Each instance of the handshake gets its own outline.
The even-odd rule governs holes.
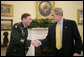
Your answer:
[[[33,45],[36,47],[39,47],[41,44],[42,43],[38,40],[32,40],[31,43]]]

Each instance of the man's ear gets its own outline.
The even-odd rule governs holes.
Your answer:
[[[23,21],[25,21],[25,18],[23,18]]]

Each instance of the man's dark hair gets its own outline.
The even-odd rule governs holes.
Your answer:
[[[21,17],[21,21],[23,18],[27,18],[27,16],[32,16],[28,13],[24,13]]]

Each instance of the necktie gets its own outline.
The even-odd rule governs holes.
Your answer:
[[[56,27],[56,47],[58,50],[61,49],[61,34],[60,27],[60,23],[58,23]]]

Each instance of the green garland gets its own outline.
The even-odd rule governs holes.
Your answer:
[[[36,19],[32,20],[32,22],[30,26],[28,27],[31,28],[47,28],[48,27],[53,23],[51,19]]]

